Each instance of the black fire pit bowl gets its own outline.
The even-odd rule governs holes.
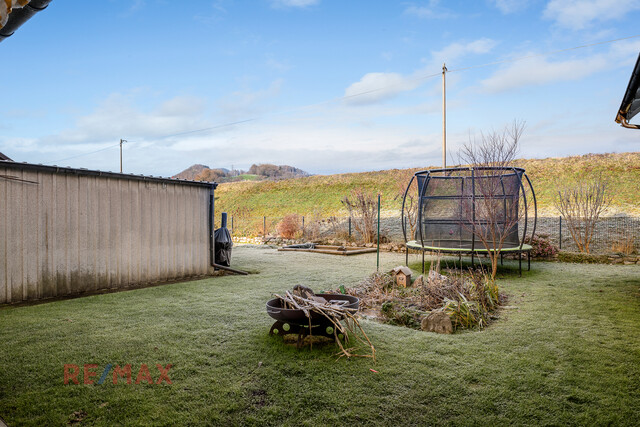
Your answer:
[[[298,309],[283,309],[280,298],[275,298],[268,301],[266,305],[267,313],[276,321],[270,329],[269,335],[277,335],[281,336],[290,335],[298,335],[297,348],[301,348],[304,338],[309,335],[332,338],[337,334],[338,339],[343,340],[347,343],[348,337],[337,333],[329,320],[321,314],[311,311],[311,322],[302,310]],[[316,294],[316,296],[324,298],[330,302],[335,301],[342,304],[354,313],[358,310],[359,304],[359,299],[353,296],[340,294]]]
[[[279,298],[275,298],[268,301],[266,304],[267,313],[275,320],[288,323],[300,325],[309,325],[309,320],[301,309],[284,309],[281,304],[282,302]],[[340,294],[316,294],[316,296],[324,298],[328,301],[346,301],[345,307],[353,310],[354,314],[356,312],[359,306],[359,298],[353,296]],[[322,315],[315,312],[311,312],[311,322],[314,323],[319,321],[324,323],[327,319]]]

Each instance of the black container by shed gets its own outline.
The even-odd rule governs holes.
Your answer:
[[[229,267],[231,262],[231,256],[233,244],[230,232],[227,227],[227,213],[223,211],[221,219],[221,227],[215,230],[214,234],[215,246],[215,263],[220,265]]]

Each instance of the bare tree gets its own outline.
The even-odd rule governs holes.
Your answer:
[[[601,215],[611,205],[611,197],[608,193],[608,184],[601,174],[588,182],[583,182],[573,185],[558,185],[559,190],[556,193],[554,199],[554,205],[565,219],[571,235],[579,250],[582,252],[590,253],[590,245],[593,239],[597,221]]]
[[[352,191],[350,195],[342,199],[342,203],[346,207],[353,222],[354,227],[361,235],[366,243],[372,243],[375,239],[375,229],[377,210],[377,194],[367,192],[362,188],[357,188]]]
[[[458,155],[460,163],[469,165],[474,182],[473,197],[463,199],[463,227],[472,233],[482,244],[487,251],[491,264],[491,279],[495,279],[500,254],[507,240],[517,229],[518,223],[524,215],[523,207],[518,198],[526,196],[520,192],[520,180],[509,180],[511,188],[505,189],[505,182],[502,176],[506,171],[494,168],[507,168],[512,167],[518,153],[519,142],[525,126],[523,122],[514,121],[511,126],[506,126],[500,131],[493,131],[489,133],[481,133],[480,138],[470,141],[462,146]],[[506,193],[512,198],[505,197]]]

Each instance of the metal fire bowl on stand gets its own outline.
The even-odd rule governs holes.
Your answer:
[[[306,335],[324,336],[334,338],[334,331],[331,322],[324,316],[316,312],[310,311],[311,320],[306,316],[303,310],[297,309],[288,309],[282,308],[282,301],[278,298],[273,298],[266,303],[267,314],[277,321],[271,327],[269,334],[282,336],[290,334],[294,334],[298,335],[298,347],[300,347],[302,341]],[[329,302],[339,302],[343,304],[345,308],[351,309],[355,313],[359,307],[359,298],[353,296],[340,294],[316,294],[316,296],[324,298]]]

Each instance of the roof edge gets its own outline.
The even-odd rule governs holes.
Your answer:
[[[0,160],[0,167],[5,167],[9,169],[20,169],[34,171],[39,171],[53,173],[86,176],[93,176],[129,180],[152,182],[156,182],[168,184],[189,185],[194,186],[207,187],[213,189],[217,188],[218,183],[214,182],[209,182],[197,181],[169,178],[120,173],[108,171],[90,170],[91,169],[53,166],[38,164]]]
[[[634,68],[631,74],[631,76],[620,106],[616,115],[615,121],[620,124],[628,123],[628,120],[633,117],[627,117],[628,111],[640,87],[640,54],[639,54]]]

